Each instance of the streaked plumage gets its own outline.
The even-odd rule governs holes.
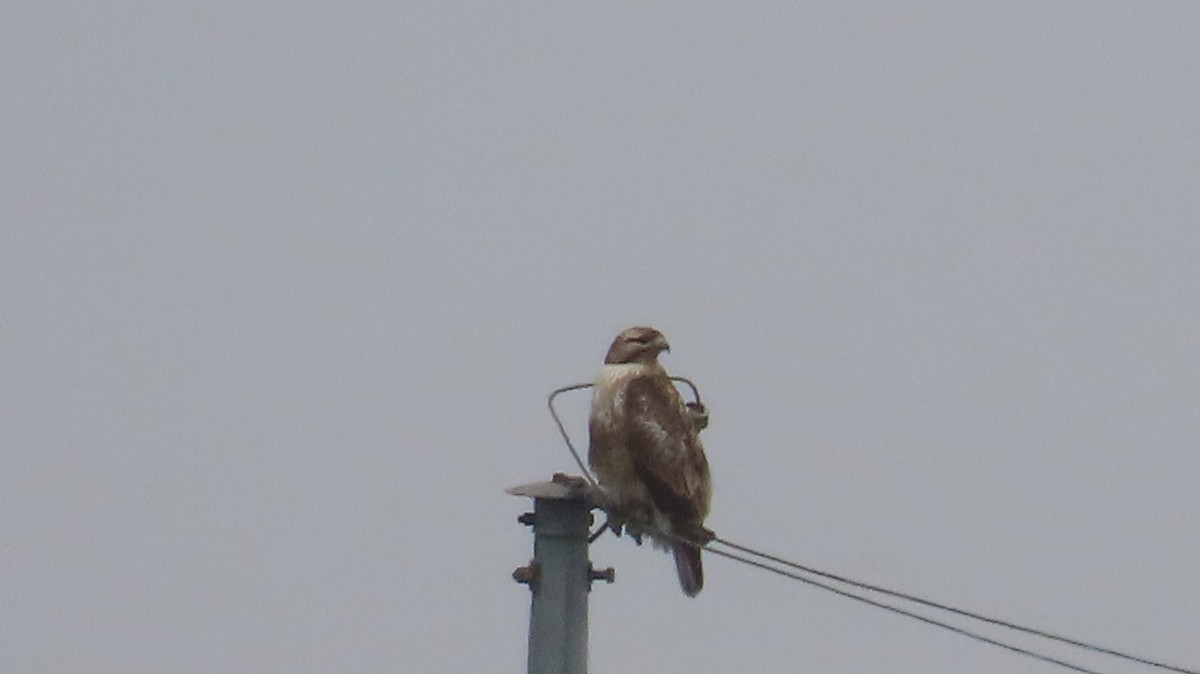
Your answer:
[[[673,552],[682,589],[690,596],[695,596],[704,585],[699,549],[656,534],[658,530],[700,542],[706,541],[703,521],[709,512],[711,493],[709,467],[699,438],[700,418],[688,408],[656,356],[670,347],[661,333],[650,327],[634,327],[622,332],[613,340],[595,384],[589,423],[590,442],[588,459],[609,501],[610,519],[616,517],[633,536],[648,535],[653,542]]]

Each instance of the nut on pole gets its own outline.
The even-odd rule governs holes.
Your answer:
[[[513,571],[512,576],[517,583],[522,584],[529,585],[532,591],[536,588],[536,584],[540,575],[540,569],[537,560],[531,560],[529,565],[519,567]]]
[[[615,570],[613,567],[609,567],[602,569],[597,569],[589,564],[589,570],[588,575],[589,581],[598,581],[602,580],[611,585],[615,580]]]

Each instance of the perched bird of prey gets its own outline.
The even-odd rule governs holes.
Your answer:
[[[657,534],[661,532],[705,544],[712,534],[702,527],[711,502],[711,480],[707,461],[698,433],[707,422],[707,415],[700,416],[686,405],[667,373],[657,361],[659,353],[670,349],[662,333],[650,327],[632,327],[620,333],[611,344],[595,384],[589,420],[589,461],[603,491],[610,520],[636,537],[647,535],[656,545],[672,550],[682,590],[689,596],[696,596],[703,586],[703,575],[699,548]]]

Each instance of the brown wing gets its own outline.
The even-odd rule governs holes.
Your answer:
[[[679,525],[698,525],[707,514],[709,497],[709,474],[708,465],[692,417],[688,414],[678,393],[667,377],[646,376],[636,378],[629,382],[625,395],[626,442],[635,471],[646,487],[658,509]]]

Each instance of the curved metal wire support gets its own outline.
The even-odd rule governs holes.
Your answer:
[[[702,402],[699,393],[698,388],[690,379],[679,376],[672,376],[669,378],[673,381],[685,383],[692,391],[694,399],[694,404],[702,406]]]
[[[563,393],[591,387],[593,383],[589,382],[559,388],[553,391],[548,398],[548,406],[552,417],[560,433],[583,475],[594,489],[598,489],[599,485],[588,469],[572,442],[554,407],[554,398]]]

